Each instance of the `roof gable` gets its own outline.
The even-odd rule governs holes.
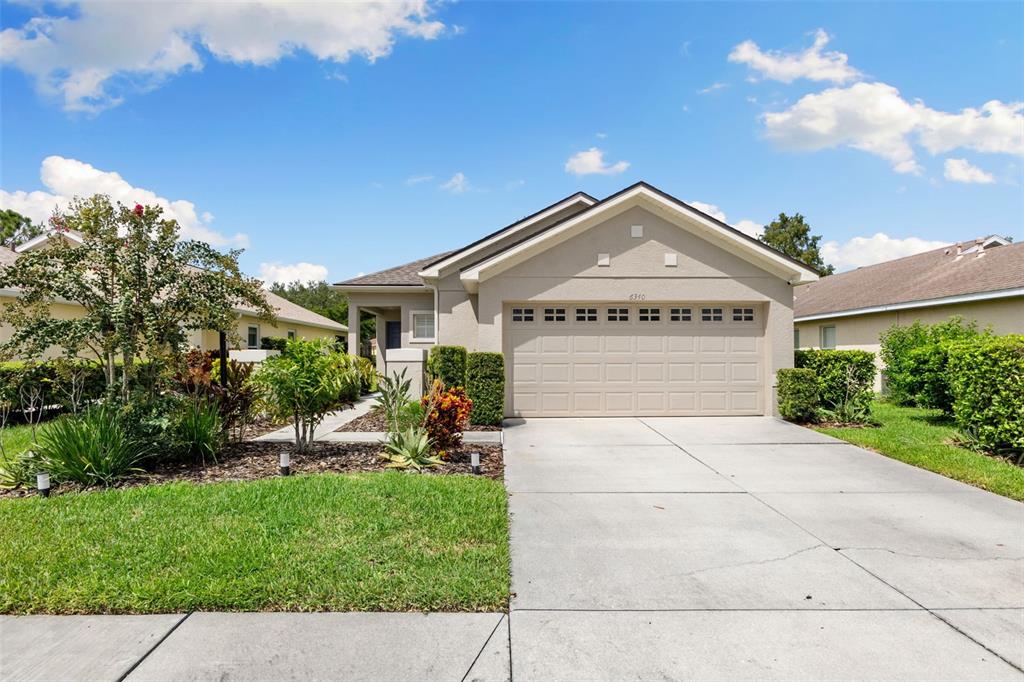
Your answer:
[[[635,206],[639,206],[696,235],[794,284],[816,280],[819,276],[811,267],[780,252],[646,183],[641,182],[627,188],[595,204],[586,210],[559,222],[538,233],[511,245],[498,253],[472,264],[462,271],[461,278],[468,291],[476,291],[479,283],[531,258],[538,253],[582,233],[606,220]]]

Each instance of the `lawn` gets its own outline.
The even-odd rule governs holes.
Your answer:
[[[31,427],[25,424],[9,425],[0,431],[5,452],[9,455],[19,454],[29,448],[32,443],[32,432]]]
[[[509,592],[508,524],[503,484],[483,477],[416,475],[392,472],[348,475],[322,474],[247,482],[198,485],[181,483],[39,498],[0,500],[0,613],[147,613],[198,610],[385,610],[492,611],[506,609]]]
[[[937,410],[902,407],[883,402],[875,402],[872,406],[872,414],[882,425],[878,428],[818,428],[824,433],[873,450],[890,457],[1017,500],[1024,500],[1024,469],[1008,462],[967,449],[953,445],[956,431],[950,420]]]

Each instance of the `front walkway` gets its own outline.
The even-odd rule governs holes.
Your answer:
[[[1024,505],[771,418],[533,419],[505,429],[506,473],[512,523],[512,601],[509,624],[515,680],[655,679],[1024,679]]]

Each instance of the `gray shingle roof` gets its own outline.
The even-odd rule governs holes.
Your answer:
[[[443,259],[456,251],[452,250],[414,261],[395,267],[364,275],[337,283],[335,286],[422,286],[425,282],[416,274],[431,263]]]
[[[929,300],[968,294],[997,291],[1024,287],[1024,242],[985,248],[980,257],[977,253],[965,253],[958,258],[955,245],[822,278],[818,281],[797,287],[794,292],[794,316],[798,318],[895,304]],[[973,242],[967,242],[963,248],[973,247]]]

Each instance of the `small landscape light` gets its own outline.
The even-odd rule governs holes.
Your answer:
[[[37,489],[42,497],[49,497],[51,487],[49,474],[45,472],[41,472],[37,474]]]
[[[290,475],[290,455],[287,451],[283,451],[280,453],[279,466],[280,473],[282,476],[286,476]]]
[[[472,452],[470,455],[471,461],[471,465],[472,473],[478,475],[481,473],[480,460],[480,452]]]

